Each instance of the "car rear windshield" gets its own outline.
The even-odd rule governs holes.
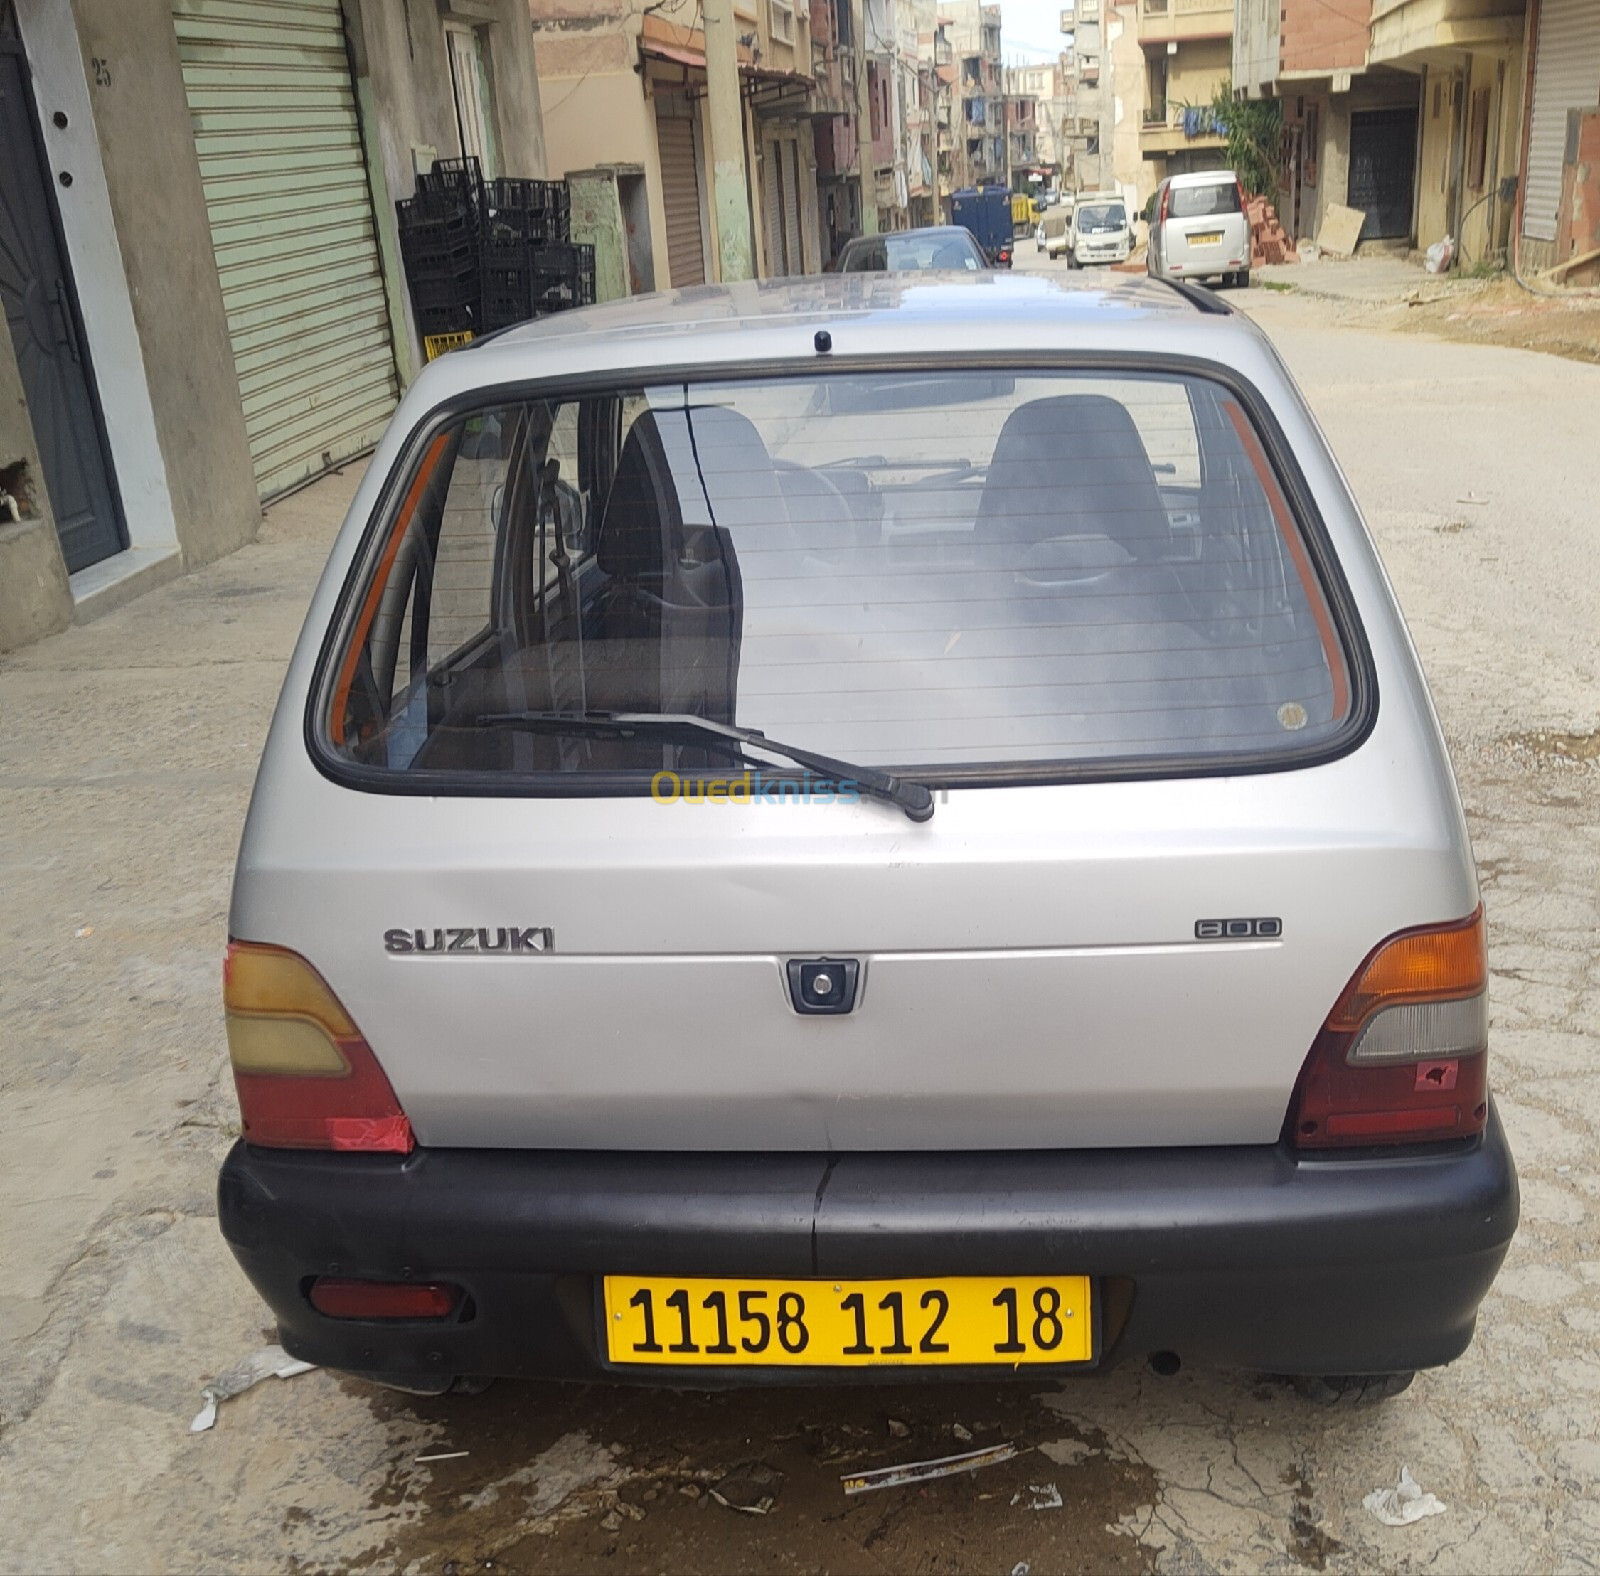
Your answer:
[[[419,441],[368,541],[324,664],[319,731],[334,763],[463,786],[582,773],[623,777],[716,762],[720,757],[655,733],[617,739],[561,728],[559,719],[600,712],[684,715],[761,730],[788,745],[944,782],[1052,777],[1124,763],[1135,772],[1315,752],[1351,719],[1351,667],[1305,541],[1255,426],[1227,388],[1179,374],[940,371],[641,384],[601,393],[510,399],[454,417]]]
[[[1169,189],[1168,216],[1180,219],[1234,214],[1242,211],[1238,185],[1231,179],[1200,185],[1174,185]]]
[[[964,233],[953,234],[883,237],[852,244],[845,253],[842,272],[939,270],[978,271],[986,265],[975,243]]]

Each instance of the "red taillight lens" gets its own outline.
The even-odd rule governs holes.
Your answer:
[[[1286,1136],[1298,1148],[1324,1148],[1464,1137],[1481,1132],[1487,1117],[1487,970],[1482,907],[1466,921],[1404,932],[1387,940],[1363,962],[1334,1006],[1303,1065],[1290,1107]]]
[[[230,1054],[246,1142],[260,1146],[407,1153],[415,1146],[410,1126],[381,1067],[353,1021],[317,971],[299,955],[282,947],[231,942],[224,965],[224,1003]]]
[[[1170,200],[1170,187],[1163,188],[1159,213],[1159,222],[1163,223],[1167,220]]]
[[[1242,214],[1247,212],[1247,200],[1244,189],[1241,182],[1236,178],[1236,189],[1238,193],[1239,205],[1239,210]]]
[[[366,1320],[441,1320],[449,1317],[461,1302],[462,1288],[450,1283],[422,1283],[371,1281],[323,1276],[314,1281],[309,1292],[309,1300],[316,1310],[331,1318]]]

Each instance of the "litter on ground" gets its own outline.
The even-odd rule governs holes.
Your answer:
[[[1411,1476],[1408,1467],[1403,1466],[1398,1484],[1393,1488],[1375,1490],[1362,1500],[1364,1508],[1386,1526],[1405,1526],[1427,1517],[1446,1513],[1448,1507],[1433,1494],[1424,1492]]]
[[[262,1348],[242,1359],[202,1389],[203,1406],[190,1425],[191,1434],[208,1430],[214,1426],[220,1402],[241,1393],[269,1377],[286,1379],[311,1370],[317,1365],[290,1358],[280,1345],[275,1344]]]
[[[1014,1458],[1017,1453],[1015,1446],[1008,1442],[966,1453],[928,1460],[891,1466],[842,1475],[841,1481],[845,1494],[852,1495],[879,1489],[926,1481],[976,1470]]]

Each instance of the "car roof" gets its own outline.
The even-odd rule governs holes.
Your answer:
[[[898,231],[882,232],[876,235],[852,237],[847,243],[847,247],[871,244],[880,241],[905,240],[918,237],[958,237],[970,239],[973,233],[963,226],[948,225],[944,226],[927,226]]]
[[[405,399],[408,411],[490,388],[548,378],[648,375],[658,369],[770,370],[848,365],[894,357],[948,357],[952,366],[998,356],[1149,353],[1258,367],[1271,353],[1256,326],[1208,292],[1131,273],[1095,274],[923,271],[828,274],[685,288],[563,312],[498,332],[473,345],[440,357],[422,371]],[[817,334],[828,333],[828,351],[818,352]]]
[[[1185,187],[1236,182],[1236,176],[1233,169],[1220,169],[1176,174],[1168,178],[1168,185]]]

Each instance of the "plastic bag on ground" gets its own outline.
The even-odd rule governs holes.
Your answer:
[[[1425,1493],[1412,1477],[1408,1467],[1403,1466],[1398,1484],[1393,1488],[1375,1490],[1363,1499],[1363,1507],[1378,1520],[1388,1526],[1405,1526],[1430,1516],[1446,1513],[1448,1507],[1431,1493]]]

